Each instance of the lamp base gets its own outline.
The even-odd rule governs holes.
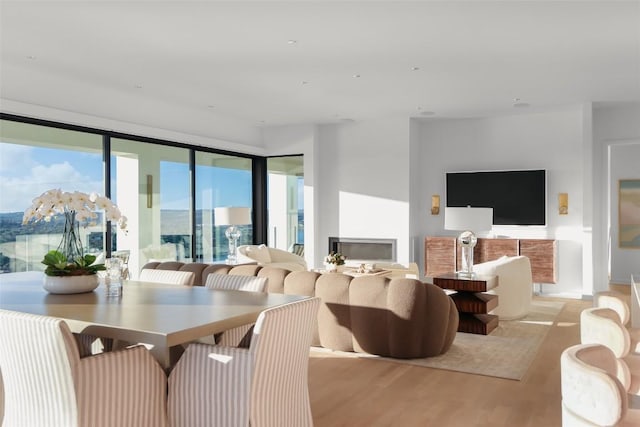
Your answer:
[[[232,265],[237,265],[237,242],[242,233],[238,227],[232,225],[227,228],[225,234],[229,241],[229,245],[228,256],[225,264]]]
[[[461,248],[462,255],[461,270],[457,274],[459,277],[470,278],[474,277],[475,274],[473,270],[473,250],[477,243],[477,239],[474,233],[469,230],[462,232],[458,238],[458,243]]]
[[[456,276],[460,278],[467,279],[471,279],[475,277],[477,275],[473,271],[471,272],[461,270],[456,272]]]

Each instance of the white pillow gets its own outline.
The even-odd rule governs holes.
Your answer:
[[[269,248],[264,245],[258,246],[251,246],[247,247],[246,252],[247,257],[252,259],[259,263],[271,263],[271,258]]]

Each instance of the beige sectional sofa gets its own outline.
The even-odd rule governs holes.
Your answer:
[[[200,263],[158,262],[147,264],[143,267],[167,270],[193,271],[195,275],[194,285],[204,285],[208,274],[216,273],[259,276],[268,278],[268,292],[314,296],[320,297],[322,301],[313,343],[332,350],[360,352],[398,358],[417,358],[434,356],[445,353],[452,345],[458,326],[458,313],[452,300],[437,286],[414,279],[373,276],[354,277],[339,273],[320,273],[309,271],[290,271],[282,268],[252,264],[232,266],[221,264],[212,265]]]

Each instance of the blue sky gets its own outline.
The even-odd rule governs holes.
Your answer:
[[[36,147],[0,142],[0,212],[23,212],[31,203],[32,199],[48,189],[59,188],[65,191],[78,191],[104,193],[102,154]],[[219,206],[251,206],[251,171],[243,171],[199,166],[197,170],[198,186],[198,195],[211,194],[210,202],[198,203],[197,208]],[[176,209],[188,209],[189,182],[188,165],[183,163],[163,162],[161,166],[161,186],[160,190],[163,208]]]

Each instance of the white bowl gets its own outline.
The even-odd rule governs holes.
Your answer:
[[[43,283],[44,289],[53,294],[70,294],[90,292],[94,290],[98,285],[98,279],[97,275],[65,276],[47,276],[45,275]]]

